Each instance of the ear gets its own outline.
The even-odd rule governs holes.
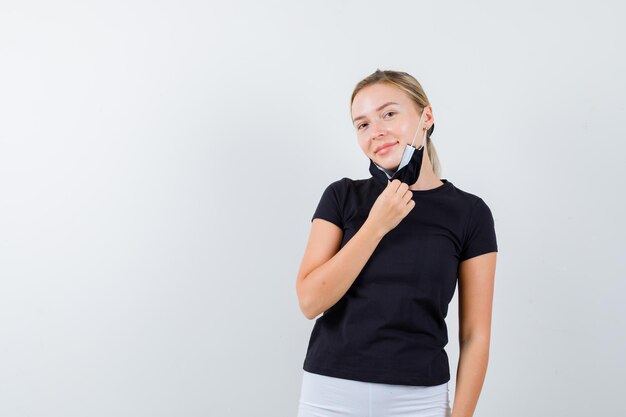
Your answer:
[[[432,113],[432,108],[429,104],[428,106],[424,107],[424,111],[428,112],[427,113],[424,117],[424,124],[428,126],[428,130],[434,123],[434,117]]]

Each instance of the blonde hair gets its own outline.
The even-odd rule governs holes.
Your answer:
[[[350,102],[350,108],[357,93],[367,86],[379,83],[384,83],[396,86],[407,94],[410,99],[416,104],[417,108],[423,111],[425,107],[430,105],[429,101],[420,83],[412,76],[404,72],[377,69],[375,72],[366,77],[357,84],[353,91]],[[430,136],[434,130],[434,122],[427,134],[427,152],[435,174],[439,179],[441,176],[441,165],[434,145]]]

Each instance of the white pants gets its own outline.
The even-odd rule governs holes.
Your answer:
[[[420,386],[396,385],[364,382],[326,376],[303,371],[303,377],[297,417],[352,417],[450,417],[451,413],[449,402],[448,382],[434,386]]]

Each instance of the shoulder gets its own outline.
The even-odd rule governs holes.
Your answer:
[[[462,203],[463,207],[461,220],[463,225],[462,230],[461,249],[458,260],[463,261],[485,253],[498,251],[497,237],[496,237],[494,217],[490,209],[481,196],[455,187],[455,194]]]
[[[348,177],[344,177],[333,181],[325,188],[334,190],[337,194],[346,194],[362,188],[369,180],[357,179],[352,179]]]
[[[488,207],[483,198],[477,194],[464,190],[453,184],[451,188],[452,188],[453,192],[451,193],[458,202],[460,204],[466,208],[471,211],[477,207]]]
[[[330,183],[329,187],[331,187],[337,189],[344,189],[348,187],[349,185],[353,180],[349,178],[345,177],[338,179]]]

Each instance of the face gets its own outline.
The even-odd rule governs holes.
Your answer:
[[[406,144],[413,144],[414,148],[419,148],[423,143],[425,131],[434,123],[431,106],[427,106],[425,115],[414,143],[413,141],[421,116],[421,112],[405,92],[397,87],[384,83],[377,83],[366,87],[359,91],[353,101],[351,110],[354,128],[357,134],[359,145],[365,154],[378,165],[386,169],[394,170],[399,166]]]

